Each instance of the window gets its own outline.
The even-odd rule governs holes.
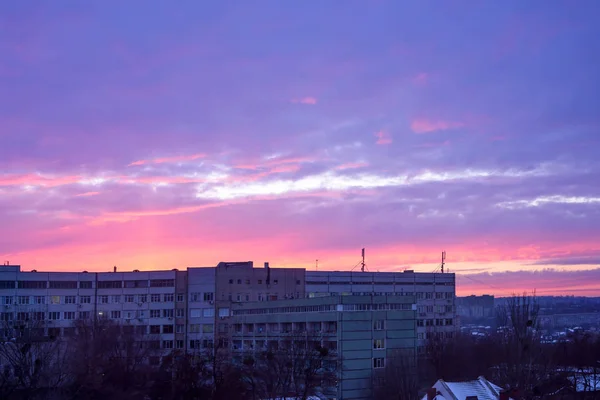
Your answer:
[[[377,369],[386,367],[385,366],[385,359],[383,358],[374,358],[373,361],[373,368]]]
[[[246,284],[250,284],[250,279],[246,279],[245,282]]]
[[[162,312],[162,317],[165,318],[173,318],[174,314],[174,310],[172,309],[163,309]]]
[[[114,319],[120,319],[121,317],[121,311],[117,310],[113,310],[112,312],[111,310],[111,318]]]
[[[204,339],[202,342],[202,347],[206,349],[207,348],[212,348],[214,347],[213,342],[213,340],[208,339]]]
[[[107,289],[122,288],[122,281],[99,281],[98,284],[98,289]]]
[[[145,325],[139,325],[135,327],[136,334],[141,335],[146,335],[147,333],[147,326]]]
[[[174,294],[164,294],[164,301],[167,302],[173,302],[174,300]]]
[[[29,304],[30,297],[28,296],[18,296],[18,304],[22,305],[26,305]]]
[[[150,310],[150,318],[160,318],[160,311],[162,310]]]
[[[32,319],[37,321],[41,321],[45,320],[45,313],[43,312],[32,312]]]
[[[160,334],[161,326],[159,325],[150,325],[150,334]]]
[[[424,339],[424,334],[421,332],[419,332],[418,335],[418,339]]]
[[[201,325],[199,324],[193,324],[189,325],[189,332],[192,333],[200,333],[201,329]]]
[[[147,313],[146,310],[137,310],[136,312],[137,318],[145,318],[147,317]]]
[[[120,303],[120,295],[113,295],[112,298],[112,303]]]
[[[206,292],[205,294],[204,292],[204,301],[214,301],[214,293],[210,292]]]
[[[49,312],[48,315],[48,319],[51,320],[59,320],[60,318],[60,312]]]
[[[301,284],[301,281],[300,280],[296,280],[296,284],[299,285]]]
[[[202,332],[205,333],[213,333],[214,329],[214,328],[213,324],[204,324],[202,327]]]
[[[0,289],[14,289],[15,287],[15,281],[0,281]]]
[[[80,303],[84,304],[88,304],[91,303],[91,296],[80,296]]]
[[[184,331],[184,325],[180,324],[177,324],[175,329],[176,333],[183,333]]]
[[[141,295],[138,295],[138,301],[141,303],[146,303],[147,301],[147,295],[143,294],[139,294]]]
[[[384,320],[378,320],[374,321],[374,330],[384,330],[385,323]]]
[[[45,304],[45,296],[35,296],[34,299],[34,303],[37,304]]]
[[[185,315],[185,309],[181,308],[180,309],[176,309],[176,317],[179,318],[183,318]]]
[[[50,281],[49,284],[49,288],[52,289],[77,289],[77,281]],[[46,287],[44,283],[44,288]]]
[[[183,302],[184,300],[184,294],[180,293],[178,293],[176,297],[176,301],[179,302]]]
[[[208,309],[203,309],[203,317],[214,317],[214,309],[210,308]]]
[[[160,294],[151,294],[151,302],[160,302]]]
[[[233,279],[229,279],[229,284],[233,284]]]
[[[135,314],[135,312],[133,311],[125,311],[125,319],[129,319],[127,320],[134,318]]]
[[[453,293],[451,292],[446,292],[445,294],[445,298],[448,299],[452,299],[453,297]]]
[[[134,295],[125,295],[124,300],[127,303],[133,303],[134,301]]]
[[[425,299],[432,299],[432,293],[430,292],[426,292],[425,295]]]
[[[174,279],[157,279],[155,280],[150,280],[150,287],[174,287]]]
[[[90,319],[91,317],[91,312],[89,311],[83,311],[79,312],[79,318],[82,319]]]
[[[278,284],[278,280],[276,279],[274,279],[273,282],[274,285],[277,285]]]
[[[259,293],[258,296],[258,301],[266,301],[266,297],[263,293]]]
[[[166,340],[162,341],[162,348],[165,349],[172,349],[173,347],[173,341],[171,340]]]
[[[183,349],[184,345],[184,341],[182,340],[177,340],[176,343],[176,348],[179,349]]]
[[[250,301],[250,297],[247,293],[245,296],[245,299],[247,302]]]
[[[124,283],[125,288],[147,288],[148,286],[148,281],[146,280],[125,280]]]
[[[426,306],[426,312],[428,313],[432,313],[433,311],[433,307],[431,304],[430,306]]]
[[[29,314],[26,312],[18,312],[16,315],[17,322],[18,321],[25,321],[29,320]]]
[[[450,319],[445,319],[445,325],[453,325],[453,321],[450,317]]]
[[[373,348],[376,349],[384,349],[385,347],[385,343],[384,339],[375,339],[373,343]]]
[[[237,294],[236,299],[238,302],[241,302],[241,294]]]
[[[13,304],[13,297],[11,296],[2,296],[2,304],[6,305],[10,305]]]
[[[441,292],[436,292],[435,294],[435,298],[438,299],[442,299],[444,294]]]
[[[417,295],[417,299],[423,299],[424,296],[422,295],[424,295],[423,292],[417,292],[416,295]]]
[[[191,293],[190,297],[190,301],[192,302],[196,302],[200,301],[201,295],[201,293]]]
[[[63,319],[68,320],[74,320],[75,318],[75,312],[71,311],[67,311],[63,313]]]
[[[108,304],[109,300],[109,297],[106,295],[103,295],[99,296],[100,303],[103,304]]]
[[[202,310],[200,309],[191,309],[190,312],[190,317],[193,318],[198,318],[202,316]]]
[[[65,296],[64,299],[64,304],[75,304],[76,302],[76,296]]]
[[[92,287],[92,282],[90,281],[80,281],[79,283],[79,287],[82,289],[91,289]]]
[[[262,284],[262,280],[260,278],[258,281],[258,284]]]
[[[237,281],[237,284],[241,284],[242,282],[241,278],[240,280],[239,278]]]
[[[163,325],[162,328],[162,333],[165,334],[172,334],[174,332],[173,325]]]
[[[424,325],[424,320],[420,319],[418,320],[417,321],[417,326],[419,327],[423,327]]]
[[[46,281],[19,281],[18,284],[18,288],[21,289],[44,289],[48,286]],[[13,287],[14,289],[14,285],[13,283]]]

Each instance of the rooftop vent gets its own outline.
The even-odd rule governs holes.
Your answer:
[[[30,271],[33,272],[34,272],[34,273],[38,271],[34,269],[35,270]]]
[[[414,273],[414,270],[405,270],[402,272],[407,273]]]
[[[177,270],[179,269],[176,268],[172,269],[172,271],[179,271]]]
[[[87,273],[89,272],[85,270],[83,271],[81,272],[83,273]]]
[[[137,269],[136,269],[134,270],[132,271],[134,272],[141,272]]]

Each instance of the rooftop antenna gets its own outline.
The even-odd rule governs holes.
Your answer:
[[[316,261],[315,268],[317,272],[318,270],[318,261],[320,260],[316,259]]]
[[[361,271],[364,272],[365,272],[365,248],[362,248],[362,254]]]
[[[446,252],[444,250],[442,253],[441,271],[441,273],[444,273],[444,269],[446,256]]]

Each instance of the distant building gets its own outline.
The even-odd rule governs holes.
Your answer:
[[[473,295],[465,297],[456,297],[457,314],[464,320],[473,319],[482,319],[495,317],[495,313],[494,296],[489,295],[476,296]]]
[[[490,382],[481,375],[477,380],[461,382],[447,382],[443,380],[439,379],[421,400],[512,400],[507,393],[503,391],[500,387]]]

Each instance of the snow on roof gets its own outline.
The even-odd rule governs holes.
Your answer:
[[[477,396],[478,400],[499,400],[499,394],[502,389],[498,386],[488,381],[484,377],[480,377],[476,380],[461,382],[447,382],[443,380],[438,380],[433,386],[438,392],[437,396],[433,399],[438,400],[464,400],[470,396]],[[423,396],[423,400],[427,400],[427,396]]]

